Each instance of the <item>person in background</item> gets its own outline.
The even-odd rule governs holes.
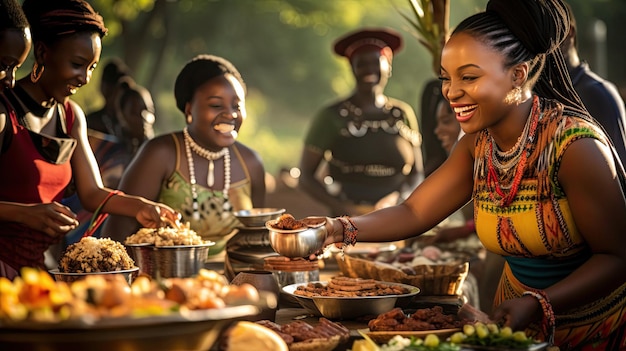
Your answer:
[[[18,1],[16,0],[0,0],[0,76],[1,90],[7,87],[12,88],[15,82],[15,74],[17,69],[23,64],[27,57],[31,47],[32,43],[30,27]]]
[[[525,1],[489,0],[485,11],[468,17],[457,26],[442,50],[441,71],[442,89],[465,133],[441,167],[419,185],[404,203],[356,217],[328,218],[326,224],[328,234],[324,244],[353,245],[358,241],[371,242],[402,240],[425,232],[473,199],[476,231],[486,249],[503,256],[506,261],[495,298],[493,312],[488,318],[467,306],[479,318],[527,332],[530,336],[566,350],[624,350],[626,319],[626,237],[623,232],[626,227],[626,173],[620,163],[610,139],[584,107],[571,83],[559,45],[565,38],[569,29],[569,20],[562,0],[531,0]]]
[[[210,257],[222,253],[226,243],[240,224],[232,212],[255,207],[263,207],[265,199],[264,167],[258,153],[237,141],[238,133],[247,116],[245,101],[246,85],[238,70],[226,59],[212,55],[198,55],[185,65],[176,79],[174,90],[177,108],[184,114],[187,126],[183,130],[155,137],[144,144],[123,175],[120,186],[123,191],[167,204],[181,213],[183,223],[187,222],[202,238],[216,243],[209,251]],[[138,230],[140,224],[129,218],[112,216],[105,225],[103,234],[121,241]]]
[[[113,136],[120,137],[121,132],[119,123],[116,117],[116,101],[118,96],[120,85],[120,79],[124,77],[131,77],[131,69],[119,58],[115,57],[110,59],[103,68],[100,84],[100,91],[104,100],[104,105],[101,109],[87,114],[87,121],[90,134],[100,135],[100,133]]]
[[[448,155],[446,151],[441,145],[434,131],[437,124],[435,117],[438,112],[440,102],[441,90],[441,82],[438,80],[431,80],[425,84],[423,93],[420,100],[420,112],[421,118],[420,123],[422,134],[422,148],[424,168],[424,177],[427,177],[444,162]]]
[[[125,169],[135,155],[140,145],[145,141],[154,137],[153,123],[155,122],[155,110],[151,94],[147,89],[139,85],[129,76],[123,76],[118,82],[117,90],[114,107],[114,118],[119,136],[110,135],[92,131],[88,133],[88,140],[98,164],[104,187],[117,188],[120,180]],[[51,253],[53,257],[52,262],[56,262],[55,256],[59,255],[67,246],[80,240],[84,233],[88,230],[93,213],[82,208],[79,198],[75,193],[74,195],[64,199],[63,203],[71,208],[80,224],[77,228],[66,235],[61,246]],[[102,227],[91,235],[99,237],[101,233]]]
[[[134,155],[144,141],[154,138],[154,124],[156,120],[155,113],[155,108],[151,93],[144,87],[138,84],[129,76],[119,79],[120,91],[115,105],[117,119],[121,127],[121,140],[129,154]]]
[[[414,110],[406,103],[385,95],[384,90],[391,75],[393,55],[402,48],[402,37],[394,31],[384,28],[366,28],[346,35],[335,42],[334,47],[335,53],[348,59],[356,84],[354,93],[322,109],[314,118],[306,136],[300,162],[301,175],[299,185],[304,191],[328,207],[334,215],[365,213],[377,207],[383,207],[396,204],[399,200],[405,198],[422,178],[422,161],[420,147],[421,138]],[[327,173],[319,170],[326,165]]]
[[[574,14],[570,5],[565,3],[570,19],[570,24],[568,34],[560,47],[565,59],[574,88],[588,111],[602,126],[613,142],[623,165],[626,161],[626,116],[625,105],[615,85],[599,76],[591,70],[587,62],[580,59],[577,47],[577,26]]]
[[[5,89],[0,98],[0,144],[9,145],[0,155],[0,168],[7,171],[0,172],[0,269],[0,275],[13,279],[24,266],[45,268],[44,255],[49,246],[60,241],[66,233],[78,226],[76,215],[66,206],[59,204],[72,177],[82,204],[87,209],[133,217],[147,227],[156,227],[163,224],[163,216],[174,222],[179,216],[170,207],[139,197],[126,195],[104,187],[92,152],[87,141],[86,122],[83,110],[69,98],[83,85],[88,84],[101,52],[101,40],[107,30],[102,19],[87,2],[80,0],[61,0],[49,1],[25,0],[22,8],[31,27],[34,50],[34,64],[31,74],[19,80],[13,89]]]

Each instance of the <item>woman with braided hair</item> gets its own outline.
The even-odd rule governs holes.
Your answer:
[[[49,246],[60,241],[64,235],[78,225],[75,214],[67,207],[59,203],[73,178],[83,208],[133,217],[148,228],[163,225],[163,215],[174,222],[179,216],[169,207],[135,196],[129,196],[103,187],[97,164],[88,142],[84,112],[70,97],[82,86],[88,83],[100,57],[101,41],[107,30],[101,18],[85,0],[25,0],[22,8],[31,26],[35,61],[31,75],[19,80],[14,89],[5,90],[0,99],[0,144],[9,145],[0,155],[0,259],[0,276],[15,278],[21,267],[30,266],[44,268],[44,253]]]
[[[513,330],[526,329],[533,337],[550,342],[562,350],[625,350],[626,300],[626,225],[625,174],[610,140],[582,105],[572,86],[559,45],[567,33],[568,19],[562,0],[490,0],[485,11],[467,18],[458,25],[443,49],[441,68],[442,89],[465,133],[442,166],[424,181],[403,204],[351,218],[341,217],[327,220],[327,244],[352,245],[358,241],[373,242],[401,240],[424,233],[473,198],[476,232],[487,249],[503,256],[506,261],[490,318],[494,322],[510,326]]]
[[[15,80],[15,71],[22,65],[29,53],[32,43],[30,29],[28,22],[17,0],[0,0],[0,89],[7,87],[13,87]]]

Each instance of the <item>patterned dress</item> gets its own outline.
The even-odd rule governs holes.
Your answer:
[[[181,213],[183,223],[189,222],[191,228],[195,231],[205,240],[209,240],[217,243],[208,250],[210,257],[223,251],[229,235],[241,224],[232,212],[252,208],[250,176],[243,159],[237,148],[233,145],[232,154],[243,165],[246,179],[231,184],[228,194],[228,201],[224,196],[223,192],[196,185],[197,190],[200,216],[199,220],[193,219],[193,205],[190,182],[182,176],[179,170],[180,160],[176,158],[176,169],[170,177],[163,182],[157,201],[164,203]],[[180,149],[179,140],[172,134],[176,147],[176,154],[180,156]]]
[[[527,164],[516,194],[509,206],[503,206],[489,175],[492,155],[492,138],[486,130],[479,133],[477,139],[474,194],[476,232],[487,249],[505,257],[506,262],[494,304],[498,305],[501,301],[520,297],[524,291],[544,289],[563,279],[592,256],[590,249],[576,227],[567,199],[558,179],[559,168],[564,152],[571,143],[582,138],[594,138],[605,144],[610,144],[602,130],[584,117],[563,115],[563,105],[554,101],[535,98],[538,114],[535,143],[527,159]],[[580,349],[617,350],[623,348],[623,336],[626,323],[626,283],[615,291],[600,300],[556,316],[555,344],[563,350]],[[540,339],[548,339],[539,326],[533,326],[529,332]]]

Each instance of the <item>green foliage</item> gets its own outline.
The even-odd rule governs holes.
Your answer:
[[[157,134],[182,128],[185,120],[174,104],[173,87],[177,74],[185,63],[197,54],[208,53],[220,55],[232,61],[241,72],[248,86],[248,119],[242,128],[240,140],[255,149],[265,161],[268,171],[274,172],[283,166],[292,167],[297,165],[306,126],[319,108],[351,92],[354,84],[347,60],[335,56],[330,47],[338,36],[363,26],[389,26],[403,33],[405,42],[404,48],[394,58],[393,74],[386,91],[388,95],[405,101],[419,111],[418,101],[424,82],[433,78],[431,53],[414,37],[415,30],[402,14],[409,16],[412,12],[407,0],[112,0],[88,0],[102,14],[110,31],[104,41],[102,62],[113,56],[121,57],[131,64],[136,80],[151,90],[157,109]],[[605,0],[600,7],[598,1],[570,0],[576,9],[603,17],[624,11],[625,6],[618,0]],[[97,94],[102,64],[95,70],[91,85],[82,88],[75,98],[88,113],[100,107],[103,99]],[[484,8],[487,0],[450,0],[450,28],[462,19]],[[20,74],[29,74],[28,69],[22,68]],[[414,0],[423,3],[427,0]]]

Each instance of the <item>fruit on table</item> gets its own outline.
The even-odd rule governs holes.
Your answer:
[[[462,344],[488,346],[511,348],[524,348],[533,343],[535,341],[526,335],[525,331],[517,331],[513,332],[510,327],[504,327],[500,328],[494,324],[485,324],[481,322],[477,322],[473,324],[466,324],[463,329],[463,332],[457,332],[450,336],[450,341],[457,344]]]
[[[252,286],[230,286],[227,279],[217,272],[201,269],[197,276],[189,278],[170,278],[157,282],[145,276],[136,277],[130,287],[121,275],[95,275],[70,283],[55,281],[48,272],[34,268],[22,268],[20,276],[16,277],[13,281],[0,277],[0,321],[28,321],[53,323],[69,319],[86,317],[101,318],[111,318],[127,316],[139,317],[168,314],[181,309],[188,310],[222,308],[228,305],[257,304],[260,298],[257,290]]]

